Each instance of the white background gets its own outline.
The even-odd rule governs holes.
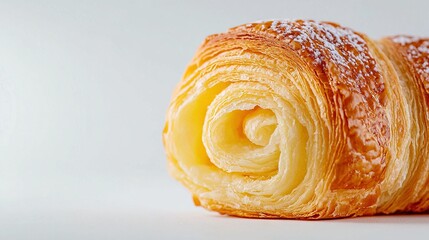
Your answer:
[[[224,31],[235,25],[262,19],[300,18],[335,21],[376,38],[400,33],[429,36],[429,1],[420,0],[392,1],[264,1],[142,1],[0,1],[0,239],[187,239],[245,238],[249,239],[294,238],[358,239],[385,238],[429,238],[429,215],[385,216],[327,221],[257,220],[223,217],[193,206],[190,193],[168,176],[161,138],[165,112],[173,89],[198,46],[207,35]]]

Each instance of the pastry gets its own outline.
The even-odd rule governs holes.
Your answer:
[[[173,94],[167,114],[163,137],[170,173],[192,193],[195,204],[220,213],[241,217],[319,219],[405,212],[421,212],[429,210],[429,38],[402,36],[389,37],[376,41],[363,34],[334,23],[305,20],[290,21],[269,21],[246,24],[233,28],[226,32],[207,37],[188,66],[182,79]]]

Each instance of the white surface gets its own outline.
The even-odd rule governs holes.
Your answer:
[[[197,47],[206,35],[222,31],[239,24],[261,19],[284,18],[309,18],[335,21],[375,37],[400,33],[429,36],[428,1],[281,1],[268,3],[260,1],[191,1],[181,2],[141,1],[0,1],[0,239],[146,239],[175,238],[204,239],[235,238],[262,239],[293,237],[297,238],[362,239],[388,238],[392,239],[417,238],[427,239],[429,235],[429,215],[391,216],[311,222],[301,221],[254,220],[224,217],[193,207],[190,194],[167,175],[161,137],[165,111],[172,91]]]

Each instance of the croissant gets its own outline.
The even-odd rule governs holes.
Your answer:
[[[402,212],[423,212],[429,210],[429,39],[399,35],[375,41],[365,35],[334,23],[305,20],[256,22],[235,27],[226,32],[207,37],[188,66],[182,80],[174,92],[167,113],[163,139],[167,155],[169,172],[192,192],[195,205],[224,214],[243,217],[317,219],[334,218]]]

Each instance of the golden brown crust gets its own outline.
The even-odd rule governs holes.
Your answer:
[[[363,36],[333,23],[318,22],[298,20],[293,22],[268,21],[256,24],[249,24],[230,30],[226,35],[233,35],[237,32],[246,32],[251,39],[259,35],[267,33],[308,61],[312,66],[318,77],[314,81],[320,81],[324,87],[329,101],[330,113],[334,120],[333,125],[342,125],[342,133],[347,137],[344,148],[336,161],[336,170],[335,179],[331,186],[332,189],[355,189],[375,186],[374,178],[378,179],[382,174],[386,156],[386,145],[389,138],[388,123],[384,107],[384,80],[376,67],[376,61],[371,55]]]
[[[163,138],[169,160],[169,171],[193,193],[194,203],[223,214],[256,218],[300,218],[315,219],[367,215],[400,211],[422,211],[428,208],[428,160],[423,159],[426,155],[408,149],[415,144],[423,144],[428,124],[425,119],[419,128],[425,128],[418,141],[412,141],[412,125],[421,118],[417,110],[427,111],[428,104],[408,104],[409,90],[404,76],[413,76],[416,90],[427,81],[427,53],[415,54],[415,50],[427,48],[427,40],[409,41],[393,53],[394,40],[383,40],[378,45],[366,36],[333,23],[297,20],[293,21],[269,21],[238,26],[225,33],[209,36],[199,49],[184,75],[183,79],[174,93],[167,117]],[[405,197],[413,183],[418,183],[418,188],[413,191],[411,198]],[[400,58],[408,58],[409,63],[399,67]],[[417,93],[415,102],[421,101]]]
[[[429,147],[428,134],[429,93],[428,89],[429,77],[429,38],[422,38],[400,35],[383,39],[379,42],[395,68],[397,74],[403,83],[402,88],[405,94],[411,110],[409,116],[412,122],[410,131],[412,136],[413,142],[410,148],[409,166],[403,186],[398,193],[392,196],[390,200],[383,205],[379,207],[382,212],[400,211],[421,212],[427,210],[429,206],[428,202],[429,186]]]

